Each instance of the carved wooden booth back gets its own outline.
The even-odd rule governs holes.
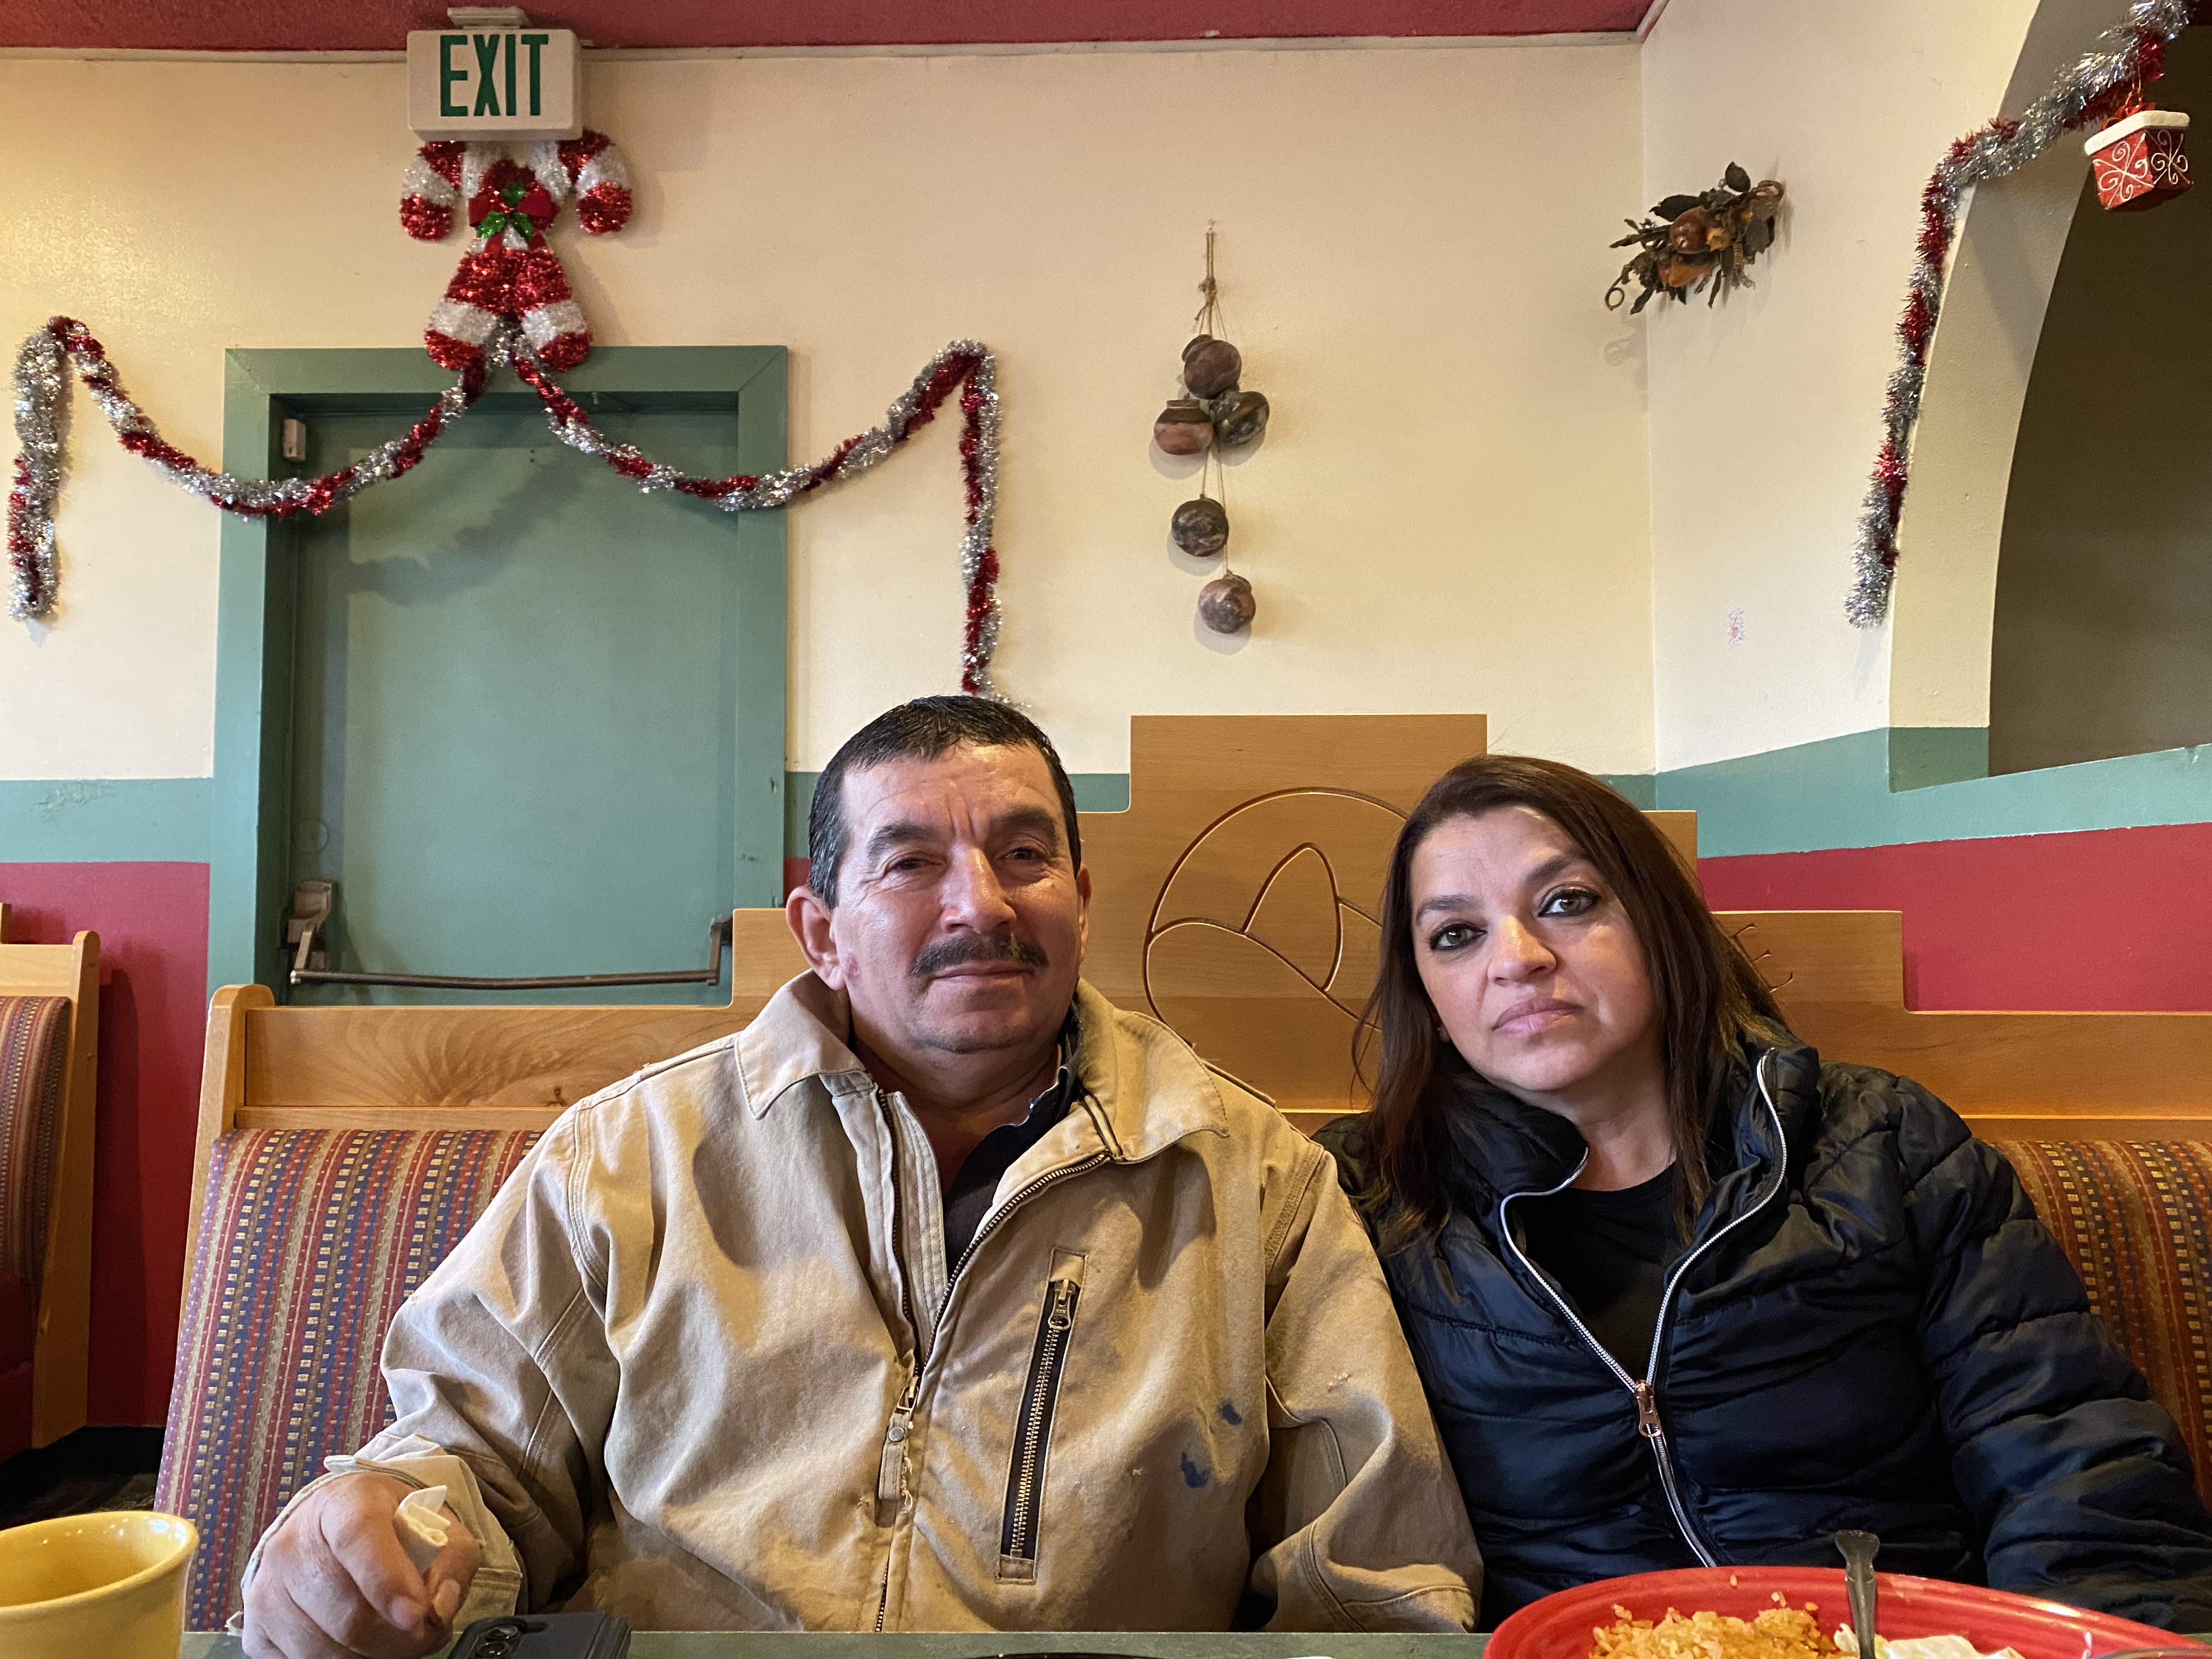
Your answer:
[[[1131,722],[1130,805],[1126,813],[1084,815],[1082,836],[1095,887],[1086,976],[1117,1004],[1154,1012],[1211,1060],[1275,1098],[1285,1109],[1340,1113],[1353,1103],[1352,1031],[1376,969],[1379,902],[1391,847],[1406,815],[1443,770],[1486,747],[1486,721],[1481,716],[1267,717],[1139,717]]]
[[[1455,763],[1486,751],[1486,721],[1480,715],[1139,717],[1131,721],[1131,802],[1127,812],[1083,814],[1081,833],[1095,887],[1086,976],[1117,1004],[1156,1013],[1212,1061],[1267,1094],[1310,1127],[1360,1103],[1352,1061],[1354,1024],[1376,972],[1380,900],[1392,846],[1405,818],[1431,784]],[[1665,813],[1661,826],[1694,855],[1692,815]]]

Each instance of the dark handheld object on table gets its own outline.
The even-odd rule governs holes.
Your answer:
[[[1861,1659],[1878,1659],[1875,1619],[1877,1594],[1874,1561],[1881,1546],[1880,1539],[1871,1532],[1847,1528],[1835,1533],[1832,1539],[1846,1561],[1846,1587],[1854,1633]]]
[[[629,1649],[630,1626],[621,1617],[599,1612],[525,1616],[511,1615],[475,1620],[462,1632],[447,1659],[623,1659]]]

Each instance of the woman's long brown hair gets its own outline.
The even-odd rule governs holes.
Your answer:
[[[1656,1007],[1674,1152],[1677,1218],[1686,1237],[1711,1185],[1705,1150],[1717,1078],[1746,1041],[1788,1042],[1787,1026],[1767,987],[1713,915],[1688,865],[1642,811],[1598,778],[1564,763],[1523,757],[1482,756],[1459,763],[1431,787],[1403,826],[1393,851],[1382,902],[1379,971],[1354,1043],[1362,1076],[1373,1060],[1372,1175],[1360,1198],[1387,1250],[1440,1229],[1451,1206],[1440,1175],[1449,1157],[1443,1117],[1427,1097],[1439,1049],[1438,1018],[1418,974],[1413,936],[1410,871],[1416,850],[1441,823],[1510,806],[1528,807],[1554,822],[1596,869],[1606,890],[1620,903],[1641,946]]]

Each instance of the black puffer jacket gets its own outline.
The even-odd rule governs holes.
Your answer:
[[[1908,1080],[1795,1048],[1746,1056],[1714,1133],[1715,1188],[1668,1285],[1650,1378],[1626,1378],[1580,1331],[1553,1285],[1518,1252],[1510,1201],[1570,1182],[1585,1151],[1568,1121],[1490,1090],[1460,1066],[1431,1085],[1431,1109],[1447,1112],[1456,1155],[1447,1178],[1455,1208],[1442,1233],[1386,1256],[1385,1269],[1486,1561],[1483,1627],[1546,1593],[1606,1576],[1710,1563],[1838,1565],[1828,1534],[1847,1526],[1881,1534],[1882,1570],[1992,1583],[2186,1631],[2212,1631],[2212,1529],[2173,1423],[2087,1309],[2082,1287],[2006,1163],[1942,1103]],[[1321,1132],[1351,1190],[1367,1176],[1364,1120],[1354,1116]]]

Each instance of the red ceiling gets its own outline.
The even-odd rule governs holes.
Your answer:
[[[1651,0],[778,0],[742,6],[722,0],[567,0],[530,11],[534,21],[571,28],[598,46],[669,47],[1055,42],[1360,36],[1469,36],[1629,30],[1637,27]],[[399,50],[407,30],[444,27],[444,8],[422,0],[0,0],[0,47],[272,51]]]

